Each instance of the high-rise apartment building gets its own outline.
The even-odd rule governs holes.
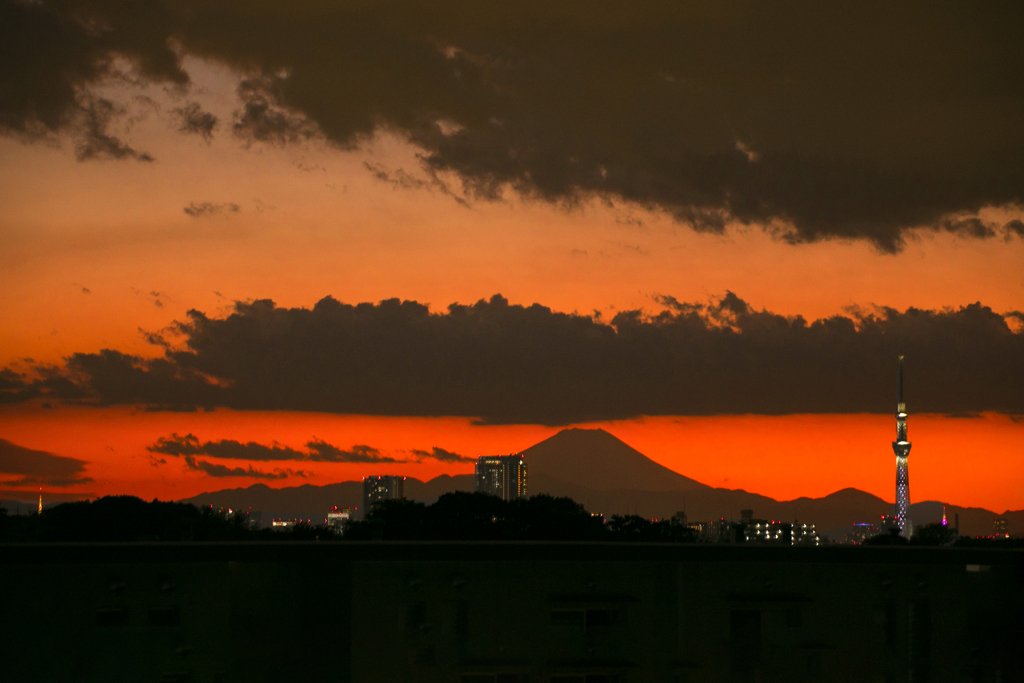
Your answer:
[[[369,515],[373,504],[379,501],[404,498],[404,483],[405,477],[392,475],[376,475],[363,478],[363,516]]]
[[[909,515],[910,504],[908,459],[912,444],[907,440],[907,415],[903,394],[903,374],[904,356],[900,355],[899,360],[899,397],[897,413],[897,440],[891,443],[896,456],[897,475],[896,482],[896,521],[900,529],[900,535],[909,539],[913,532],[913,525]]]
[[[510,500],[527,497],[527,465],[521,455],[515,455],[503,456],[482,456],[478,458],[475,468],[474,485],[474,492],[483,492],[500,497],[504,500]]]

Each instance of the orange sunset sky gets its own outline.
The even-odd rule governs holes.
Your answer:
[[[948,55],[949,94],[921,86],[903,103],[845,63],[805,73],[811,52],[781,60],[768,75],[738,49],[706,62],[655,51],[613,66],[599,59],[588,38],[603,28],[599,17],[543,18],[572,37],[544,35],[565,50],[543,69],[580,70],[535,92],[508,73],[552,54],[525,37],[532,22],[478,16],[486,31],[439,23],[420,40],[413,17],[392,31],[463,78],[459,87],[393,76],[403,68],[420,75],[415,50],[355,55],[320,38],[298,40],[285,28],[276,48],[170,17],[158,41],[174,68],[116,41],[135,19],[109,18],[113,38],[103,67],[80,77],[53,123],[42,114],[45,88],[24,85],[24,107],[11,95],[0,122],[0,368],[6,368],[0,431],[9,448],[75,459],[73,481],[0,459],[2,497],[67,499],[120,493],[171,500],[262,481],[270,486],[321,485],[384,472],[424,478],[472,471],[472,465],[413,454],[437,447],[466,457],[520,451],[568,426],[602,427],[658,462],[703,483],[789,499],[855,487],[892,501],[896,354],[906,352],[912,498],[1001,511],[1024,508],[1024,315],[1024,182],[1019,169],[989,177],[993,159],[1020,158],[1021,85],[992,66],[1010,41],[991,35],[991,77],[975,88],[958,86],[958,54]],[[775,386],[734,378],[736,409],[717,397],[714,409],[682,408],[664,387],[636,390],[651,403],[535,418],[467,414],[465,409],[371,405],[351,412],[301,402],[246,404],[244,397],[180,407],[104,384],[68,359],[109,349],[136,357],[136,367],[166,354],[152,334],[182,352],[190,336],[173,327],[194,310],[225,321],[240,303],[270,298],[281,309],[310,309],[327,295],[347,305],[396,298],[426,304],[433,315],[501,293],[512,306],[537,304],[607,325],[621,312],[637,310],[646,322],[673,312],[671,300],[714,308],[731,292],[747,305],[728,319],[702,313],[709,330],[732,325],[737,339],[767,333],[759,312],[783,320],[909,316],[908,309],[930,312],[886,346],[876,399],[862,398],[861,378],[879,375],[837,342],[825,342],[832,371],[807,370],[811,395],[755,401]],[[226,460],[222,464],[283,477],[215,476],[146,448],[173,434],[302,449],[312,438],[344,448],[362,444],[397,462]],[[648,73],[662,88],[697,83],[686,96],[650,95],[643,107],[621,111],[606,88],[636,80],[630,73]],[[799,83],[845,81],[867,103],[848,117],[841,102],[818,103]],[[985,335],[958,337],[941,325],[975,302],[988,318]],[[551,160],[594,167],[593,177],[620,183],[606,191],[582,175],[555,182],[543,174]],[[892,62],[923,83],[928,64],[893,48]],[[723,157],[695,179],[671,164],[679,159]],[[779,190],[789,173],[828,180],[810,190]],[[491,141],[515,159],[535,164],[509,169],[492,164]],[[56,374],[83,388],[80,395],[33,383]],[[210,387],[242,386],[204,366],[196,370]],[[829,186],[831,165],[870,170]],[[331,65],[359,59],[360,79]],[[700,183],[723,168],[716,195]],[[772,359],[737,350],[750,368]],[[976,194],[942,189],[947,167],[956,185]],[[855,345],[875,338],[850,324]],[[755,348],[788,348],[785,335]],[[355,83],[348,98],[330,96],[344,83]],[[905,177],[924,184],[890,192]],[[41,67],[25,84],[53,77]],[[956,382],[928,379],[956,369]],[[876,169],[887,191],[869,188]],[[729,34],[731,23],[700,16]],[[97,120],[97,101],[115,104]],[[776,163],[761,181],[748,175]],[[680,375],[678,393],[690,392],[687,376]],[[646,156],[634,151],[660,135]],[[263,367],[288,363],[268,354]]]

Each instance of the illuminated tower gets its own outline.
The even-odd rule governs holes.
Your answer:
[[[897,413],[897,440],[892,443],[896,458],[897,471],[896,482],[896,521],[900,529],[900,535],[909,539],[913,530],[913,525],[909,515],[910,500],[909,485],[908,459],[912,444],[907,439],[907,416],[903,395],[903,356],[899,356],[899,399]]]
[[[38,513],[36,514],[41,514],[43,508],[41,486],[39,489],[39,494]]]
[[[475,467],[474,492],[484,492],[501,498],[506,501],[527,497],[527,465],[521,455],[515,454],[506,456],[480,456]]]
[[[374,503],[381,501],[400,499],[404,498],[404,476],[390,475],[376,475],[363,478],[363,491],[364,517],[369,514]]]

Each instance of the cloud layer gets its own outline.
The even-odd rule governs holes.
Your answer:
[[[87,463],[81,460],[23,447],[4,439],[0,439],[0,475],[21,475],[19,479],[0,481],[0,485],[11,486],[52,486],[61,487],[89,483],[94,479],[82,476]]]
[[[203,457],[221,460],[242,460],[251,462],[288,461],[341,463],[394,463],[403,461],[382,453],[380,449],[371,446],[357,444],[348,449],[343,449],[315,437],[305,444],[306,450],[298,450],[275,443],[268,445],[253,442],[240,442],[235,440],[201,441],[192,434],[183,435],[172,434],[161,438],[146,448],[150,453],[183,458],[188,469],[199,471],[213,477],[241,477],[281,479],[291,476],[306,476],[306,472],[277,468],[270,472],[257,469],[250,463],[247,468],[232,467],[197,459]],[[431,459],[446,463],[473,462],[473,458],[460,455],[435,446],[430,451],[422,450],[410,451],[416,461]],[[159,459],[154,464],[166,464],[165,460]]]
[[[476,459],[469,456],[463,456],[435,446],[429,451],[415,449],[410,452],[419,460],[431,459],[447,463],[470,462],[475,462]]]
[[[188,206],[183,209],[184,213],[194,218],[205,216],[214,215],[226,212],[237,213],[241,210],[238,204],[233,203],[191,202]]]
[[[539,304],[518,307],[498,295],[471,305],[452,304],[444,313],[433,313],[423,304],[395,299],[349,306],[327,296],[310,309],[277,307],[271,300],[236,303],[234,312],[218,319],[193,310],[178,327],[182,344],[153,360],[109,350],[71,355],[63,367],[38,368],[36,375],[0,370],[0,402],[15,403],[37,398],[103,405],[133,404],[159,410],[194,410],[201,407],[414,416],[470,416],[492,423],[536,423],[553,425],[647,415],[677,415],[890,412],[895,401],[896,356],[907,355],[907,399],[913,412],[959,413],[985,411],[1024,414],[1024,332],[1024,313],[998,314],[980,303],[937,311],[920,309],[855,311],[814,322],[756,310],[732,292],[710,303],[684,303],[662,296],[662,312],[624,311],[607,323],[591,317],[555,312]],[[304,458],[352,458],[360,455],[311,440]],[[224,453],[251,445],[220,443]]]
[[[720,230],[730,220],[759,224],[793,242],[833,237],[871,240],[882,249],[898,249],[907,227],[925,225],[971,237],[1018,234],[1015,226],[970,221],[985,206],[1019,205],[1024,197],[1024,42],[1019,39],[1024,7],[1018,0],[997,0],[972,8],[913,0],[896,4],[877,0],[848,5],[799,0],[784,2],[567,2],[474,3],[452,0],[426,4],[404,0],[382,3],[251,3],[234,0],[125,3],[109,0],[0,1],[0,129],[24,137],[45,137],[71,128],[83,139],[79,155],[147,159],[107,132],[113,108],[88,98],[91,87],[129,64],[135,80],[189,87],[180,61],[187,55],[218,61],[246,75],[230,132],[247,143],[290,144],[318,138],[349,148],[381,128],[396,132],[422,148],[425,171],[456,173],[470,197],[497,198],[509,189],[567,206],[595,195],[664,210],[701,230]],[[182,132],[210,137],[218,122],[191,102],[176,112]]]
[[[167,437],[162,437],[147,448],[150,452],[178,457],[183,456],[204,456],[220,459],[233,459],[255,461],[279,461],[283,460],[325,462],[398,462],[393,458],[382,454],[378,449],[365,445],[354,445],[351,449],[345,450],[315,438],[306,443],[307,451],[300,451],[275,443],[269,446],[253,442],[243,443],[235,440],[201,441],[191,433],[184,436],[173,434]]]

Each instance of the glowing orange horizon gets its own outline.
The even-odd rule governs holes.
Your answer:
[[[442,474],[470,474],[472,463],[446,464],[430,461],[371,465],[284,461],[252,462],[257,469],[288,468],[310,472],[308,479],[295,476],[282,480],[261,480],[249,477],[216,478],[188,470],[181,459],[159,455],[167,464],[155,465],[146,446],[171,433],[192,433],[202,440],[231,439],[269,444],[275,441],[298,449],[314,436],[343,448],[366,443],[395,458],[412,458],[409,451],[439,447],[468,456],[518,452],[556,433],[560,429],[533,425],[475,426],[465,418],[395,418],[275,412],[144,413],[126,409],[63,408],[53,411],[26,409],[0,412],[0,436],[19,445],[88,461],[85,475],[96,480],[89,484],[49,491],[90,495],[129,494],[148,499],[184,499],[205,491],[248,486],[259,481],[276,488],[307,483],[320,485],[386,473],[429,479]],[[664,466],[710,486],[747,490],[784,501],[802,496],[820,497],[851,486],[891,501],[894,495],[895,468],[890,444],[895,424],[891,415],[835,415],[664,417],[575,425],[586,428],[601,427]],[[933,415],[910,416],[911,436],[914,446],[910,467],[912,502],[935,500],[1001,512],[1024,507],[1019,485],[1024,479],[1024,424],[1001,415],[987,414],[970,419]],[[233,467],[248,467],[249,461],[204,459]],[[983,459],[985,468],[970,467]]]

